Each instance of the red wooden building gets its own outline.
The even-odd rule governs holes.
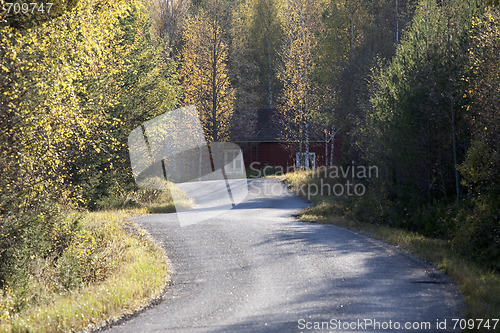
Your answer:
[[[296,158],[297,154],[300,150],[300,146],[299,142],[289,142],[280,140],[280,128],[273,120],[273,115],[275,110],[264,109],[259,111],[259,115],[257,125],[258,130],[252,139],[247,140],[234,138],[232,141],[240,146],[243,151],[245,166],[248,171],[252,166],[253,162],[253,169],[260,169],[266,166],[280,167],[285,171],[293,169],[296,164]],[[312,153],[316,167],[322,166],[326,165],[325,154],[330,154],[331,142],[328,142],[324,135],[311,134],[309,144],[309,152]],[[336,163],[340,155],[341,142],[339,134],[334,139],[334,155],[333,162]]]

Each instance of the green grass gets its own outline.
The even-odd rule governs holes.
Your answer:
[[[13,311],[17,294],[22,289],[18,286],[8,287],[3,290],[0,301],[2,314],[0,325],[1,332],[62,332],[86,330],[96,328],[142,308],[161,295],[165,288],[168,280],[166,259],[162,249],[158,246],[142,231],[125,219],[141,211],[88,212],[81,221],[82,227],[63,255],[78,259],[72,264],[78,268],[80,284],[77,288],[63,288],[59,285],[61,268],[65,261],[60,258],[51,262],[53,267],[46,262],[43,269],[31,269],[26,293],[32,300],[19,311]],[[93,247],[83,235],[90,235],[90,239],[94,238]],[[88,274],[94,274],[95,278],[89,279]]]
[[[175,186],[170,186],[170,191],[150,190],[140,190],[132,194],[133,199],[144,209],[146,213],[156,214],[161,213],[171,213],[176,211],[176,203],[178,208],[183,209],[193,208],[194,204],[193,200],[184,192]],[[176,198],[176,202],[174,205],[173,194]]]
[[[146,213],[171,213],[176,211],[176,207],[172,195],[176,196],[176,203],[180,209],[192,208],[194,204],[193,200],[184,192],[173,184],[169,183],[168,190],[141,189],[134,191],[126,192],[119,192],[114,195],[102,198],[98,203],[97,206],[99,210],[110,210],[136,208],[144,208]],[[160,180],[155,180],[158,181],[164,181]]]
[[[440,239],[425,237],[417,233],[401,229],[390,227],[375,223],[367,223],[356,221],[338,216],[339,208],[343,207],[345,198],[317,196],[310,197],[314,205],[305,209],[299,216],[302,221],[331,224],[347,228],[377,239],[383,240],[425,260],[433,263],[443,271],[448,274],[457,285],[464,297],[467,309],[464,315],[467,319],[492,319],[499,318],[500,312],[500,275],[479,265],[472,260],[460,254],[453,250],[450,241]],[[308,172],[288,173],[280,178],[295,189],[305,186],[310,182],[318,180],[311,178]],[[500,330],[500,322],[495,329]]]
[[[171,190],[178,200],[176,204],[186,208],[193,207],[193,201],[177,187],[170,187],[170,191],[154,190],[141,190],[125,193],[118,192],[113,196],[103,198],[99,203],[100,211],[89,213],[65,211],[60,207],[52,207],[33,214],[0,216],[0,332],[61,332],[91,330],[143,308],[161,295],[169,281],[166,259],[162,249],[144,232],[127,219],[132,216],[151,213],[168,213],[176,211]]]

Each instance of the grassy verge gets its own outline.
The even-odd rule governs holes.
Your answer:
[[[175,186],[169,186],[169,190],[160,190],[144,189],[128,192],[119,192],[113,195],[102,198],[97,204],[98,209],[103,210],[107,210],[137,208],[143,208],[145,213],[170,213],[176,211],[176,204],[182,209],[194,207],[194,201],[184,192]],[[173,198],[176,198],[175,205]]]
[[[343,198],[329,197],[315,195],[305,199],[311,200],[315,205],[306,209],[301,213],[299,218],[304,221],[332,224],[348,228],[375,238],[380,239],[407,251],[425,260],[435,264],[455,281],[463,294],[467,309],[464,315],[468,319],[490,319],[499,318],[500,310],[500,276],[496,273],[489,270],[477,264],[472,260],[454,251],[449,241],[445,240],[426,237],[414,232],[372,223],[365,223],[348,219],[338,216],[339,206],[343,205]],[[305,172],[288,173],[280,178],[294,189],[306,188],[311,181],[315,181]],[[500,330],[500,322],[495,329]]]
[[[37,258],[29,269],[27,280],[23,286],[12,283],[3,290],[1,297],[2,316],[0,323],[0,330],[8,332],[61,332],[87,330],[95,328],[142,308],[161,295],[166,286],[167,276],[167,268],[166,259],[162,250],[147,235],[125,219],[141,211],[121,211],[88,213],[80,220],[80,227],[74,234],[73,239],[62,254],[56,258]],[[27,304],[19,306],[19,294],[23,294],[30,299]],[[64,279],[76,280],[69,282]]]

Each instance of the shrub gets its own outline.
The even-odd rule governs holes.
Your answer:
[[[115,239],[119,233],[114,224],[98,224],[87,217],[83,224],[84,215],[77,213],[64,213],[55,209],[51,214],[43,213],[2,217],[0,245],[1,305],[0,311],[12,313],[16,313],[33,304],[48,302],[51,294],[67,292],[88,284],[102,281],[112,274],[116,268],[124,245]]]
[[[492,269],[500,272],[500,207],[498,204],[500,197],[492,197],[486,196],[472,200],[473,208],[461,211],[456,220],[456,227],[454,231],[452,244],[455,249],[463,254],[468,256]]]
[[[52,290],[61,291],[65,289],[64,285],[56,273],[58,269],[57,261],[61,257],[73,240],[75,234],[80,227],[80,215],[73,213],[63,213],[56,207],[52,207],[44,212],[30,214],[3,216],[0,226],[0,263],[1,285],[4,296],[11,300],[13,311],[19,311],[29,304],[44,298],[45,290]]]

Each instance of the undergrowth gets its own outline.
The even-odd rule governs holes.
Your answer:
[[[104,210],[125,209],[144,208],[147,213],[170,213],[176,211],[176,204],[179,209],[191,208],[194,204],[192,200],[187,194],[171,183],[162,184],[161,188],[168,186],[168,189],[163,190],[159,189],[148,189],[147,185],[143,186],[147,189],[124,190],[120,188],[114,191],[110,194],[101,198],[95,205],[95,210]],[[158,186],[150,186],[154,188]]]
[[[3,214],[0,219],[0,330],[8,332],[39,332],[76,331],[96,327],[139,309],[163,292],[165,286],[167,268],[163,252],[149,237],[126,220],[130,216],[147,213],[163,213],[174,212],[176,208],[170,191],[152,190],[134,190],[126,194],[117,194],[102,200],[99,204],[100,212],[80,212],[56,206],[48,206],[31,213]],[[177,206],[190,207],[192,202],[183,191],[173,188]]]

